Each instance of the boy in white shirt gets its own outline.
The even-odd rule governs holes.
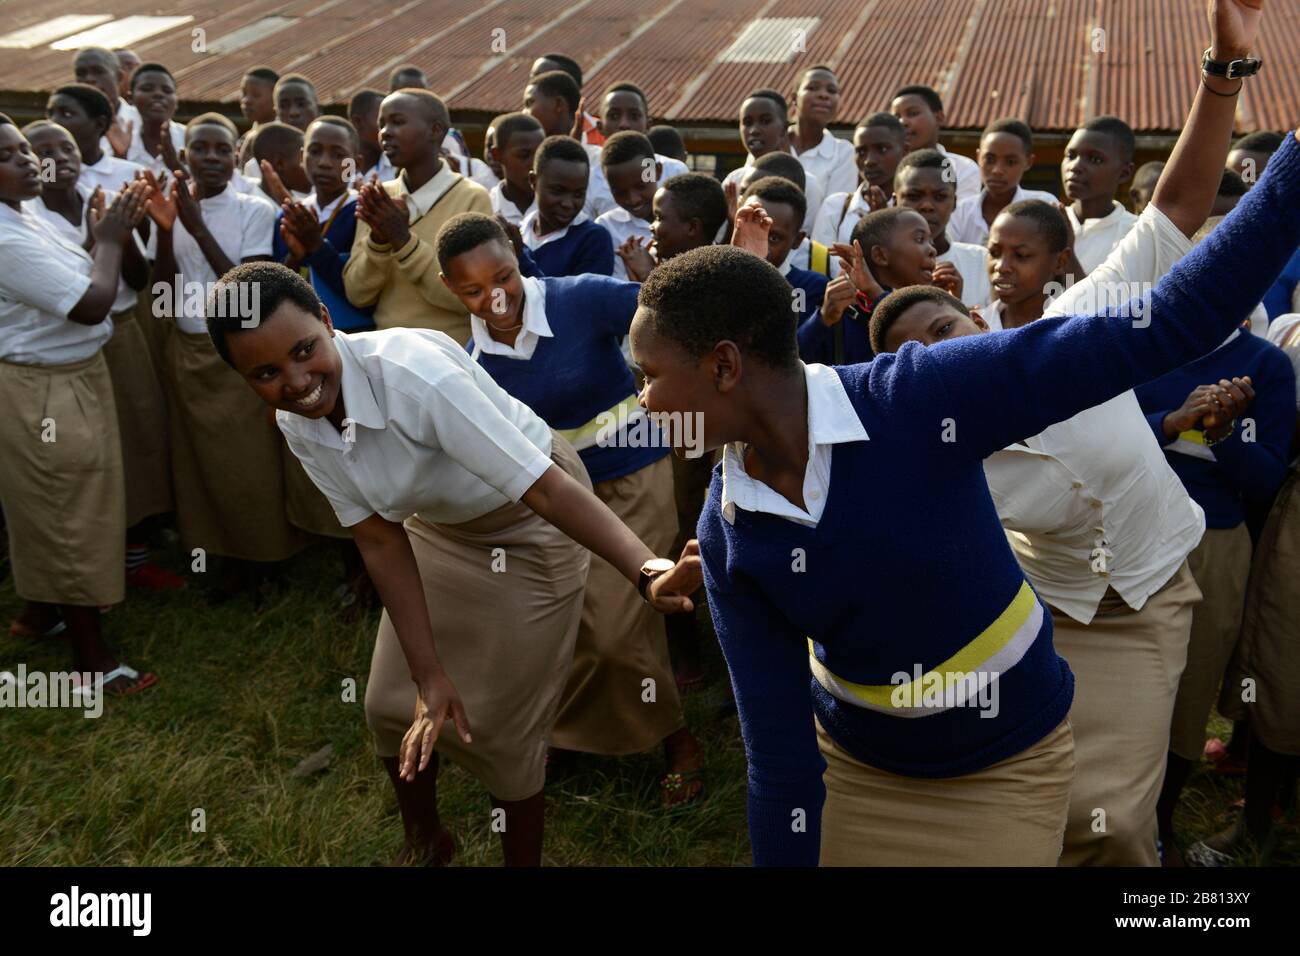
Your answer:
[[[1015,119],[1002,119],[988,125],[982,134],[977,155],[983,186],[976,196],[959,200],[947,229],[949,238],[958,242],[984,246],[990,225],[1003,208],[1026,199],[1037,199],[1054,204],[1058,201],[1052,193],[1023,189],[1020,184],[1022,177],[1034,164],[1032,132],[1026,123]]]
[[[111,50],[101,47],[87,47],[77,51],[74,60],[74,75],[76,82],[90,85],[100,90],[109,101],[114,119],[104,136],[101,146],[102,151],[123,158],[129,158],[127,154],[133,131],[139,129],[140,117],[134,106],[121,97],[120,90],[125,76],[117,56]]]
[[[368,180],[374,176],[381,182],[389,182],[400,173],[380,147],[379,124],[380,108],[385,95],[374,89],[364,89],[355,93],[349,103],[348,112],[350,120],[357,131],[360,142],[360,152],[357,158],[357,168],[362,178]]]
[[[856,164],[853,144],[832,134],[827,126],[836,119],[840,98],[839,81],[830,66],[816,65],[803,72],[795,99],[795,118],[789,129],[791,149],[811,176],[815,176],[827,193],[849,193],[857,186],[859,171]],[[811,209],[815,217],[817,209],[814,205]]]
[[[598,217],[595,221],[609,232],[616,256],[613,275],[620,279],[627,279],[626,265],[619,251],[630,238],[637,237],[646,245],[652,240],[653,198],[660,183],[666,179],[664,167],[646,136],[641,133],[628,130],[612,135],[602,148],[600,162],[616,206]]]
[[[648,102],[643,91],[632,83],[617,83],[608,88],[603,99],[600,126],[602,144],[618,132],[631,131],[647,134],[649,126]],[[605,176],[600,156],[601,147],[587,145],[590,162],[590,175],[584,212],[594,219],[615,208],[616,204]],[[660,183],[690,170],[683,161],[656,152],[655,157],[661,168]]]
[[[891,99],[890,110],[904,125],[906,132],[907,150],[934,149],[951,159],[956,181],[958,200],[976,195],[980,187],[979,166],[966,156],[950,152],[940,143],[940,134],[946,119],[941,98],[933,88],[922,85],[909,85],[898,89]]]
[[[1079,262],[1088,273],[1103,262],[1136,221],[1136,217],[1114,199],[1119,187],[1133,177],[1136,143],[1132,129],[1121,119],[1111,116],[1102,116],[1090,120],[1074,131],[1066,147],[1061,165],[1061,173],[1068,214],[1075,238],[1074,248]]]
[[[815,219],[811,239],[828,247],[837,243],[849,244],[853,228],[862,217],[892,202],[894,178],[898,163],[906,153],[904,126],[891,113],[879,112],[869,117],[855,129],[853,139],[854,156],[861,183],[850,191],[832,193],[825,198]],[[870,191],[875,188],[876,205],[872,205]]]
[[[541,124],[531,114],[516,112],[497,117],[493,122],[494,136],[492,155],[502,168],[502,179],[489,190],[493,212],[517,227],[529,211],[535,208],[533,189],[529,177],[532,171],[535,153],[545,137]]]
[[[169,171],[169,158],[183,148],[185,128],[172,120],[178,105],[176,82],[167,68],[158,63],[145,63],[132,75],[131,82],[139,122],[134,126],[126,158],[151,170],[157,175]]]
[[[895,175],[894,197],[896,206],[916,210],[929,224],[937,264],[951,263],[962,278],[961,302],[968,305],[983,305],[991,298],[987,253],[981,246],[951,241],[946,232],[956,201],[951,172],[951,157],[931,148],[908,153],[899,163]]]

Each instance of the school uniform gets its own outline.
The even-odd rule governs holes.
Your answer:
[[[278,411],[275,418],[290,447],[347,528],[376,515],[404,525],[419,567],[441,664],[459,692],[473,724],[473,743],[466,746],[449,723],[435,743],[439,753],[470,770],[499,800],[521,800],[538,792],[544,783],[546,742],[573,655],[589,554],[519,501],[553,462],[589,489],[590,484],[577,453],[538,416],[500,388],[459,343],[431,329],[395,329],[334,336],[342,365],[341,392],[353,429],[348,442],[329,422]],[[395,757],[414,713],[416,690],[387,610],[379,627],[366,693],[366,715],[380,757]]]
[[[115,121],[125,130],[129,123],[137,133],[142,123],[141,116],[137,108],[123,98],[119,98],[115,114]],[[110,156],[115,156],[112,146],[106,134],[100,139],[100,148],[103,153]]]
[[[805,181],[804,191],[806,202],[806,213],[802,228],[805,233],[812,233],[817,215],[821,208],[827,191],[819,178],[805,169]],[[728,183],[735,183],[738,200],[743,191],[740,188],[741,182],[750,171],[755,161],[752,156],[747,155],[744,165],[728,173],[723,180],[724,189]]]
[[[94,164],[82,163],[79,183],[89,186],[92,192],[95,187],[100,187],[105,195],[106,203],[126,185],[135,180],[137,172],[142,171],[144,167],[137,163],[116,157],[111,150],[102,153],[99,161]]]
[[[949,221],[945,231],[950,240],[982,246],[986,244],[989,232],[989,223],[985,221],[981,206],[988,191],[981,189],[976,195],[959,201]],[[1026,189],[1018,184],[1016,190],[1008,205],[1027,200],[1040,200],[1055,206],[1059,201],[1057,197],[1048,192]]]
[[[591,219],[597,219],[605,213],[618,208],[607,181],[601,162],[601,149],[590,145],[587,149],[589,160],[589,181],[584,211]],[[690,171],[685,163],[670,157],[655,153],[655,158],[661,168],[661,172],[656,185],[661,185],[670,178]]]
[[[203,548],[206,553],[250,561],[278,561],[294,555],[306,541],[287,521],[280,442],[264,405],[241,376],[221,359],[207,333],[204,305],[194,297],[183,294],[178,312],[173,298],[174,324],[166,338],[164,375],[172,428],[172,466],[178,527],[185,549]],[[271,256],[275,208],[268,202],[242,194],[227,186],[220,194],[199,201],[206,227],[233,264],[254,256]],[[179,218],[173,226],[172,242],[177,271],[184,283],[202,283],[205,293],[219,277]]]
[[[964,199],[977,195],[982,187],[982,180],[977,162],[963,155],[950,151],[940,143],[935,148],[942,154],[951,161],[956,180],[958,202]]]
[[[788,255],[787,262],[793,267],[820,273],[832,278],[841,272],[838,258],[832,254],[826,244],[816,243],[806,235]]]
[[[1297,307],[1292,301],[1300,298],[1300,250],[1299,249],[1283,270],[1278,279],[1262,300],[1270,321],[1281,315],[1297,311]]]
[[[483,319],[472,315],[470,353],[500,386],[535,412],[576,448],[592,481],[594,493],[656,554],[667,555],[677,531],[669,444],[637,404],[637,387],[618,347],[635,313],[638,285],[583,274],[567,278],[524,278],[523,326],[513,346],[493,340]],[[606,755],[623,755],[645,751],[685,725],[667,646],[664,622],[611,564],[592,558],[572,665],[552,734],[553,747]],[[644,701],[644,680],[654,681],[655,700]]]
[[[112,334],[101,350],[109,370],[113,390],[124,473],[127,528],[148,517],[170,511],[172,507],[165,399],[144,331],[136,319],[139,294],[119,276],[117,295],[110,310]],[[24,210],[31,213],[71,245],[82,246],[90,235],[88,215],[93,187],[80,179],[76,188],[83,201],[83,222],[75,226],[61,215],[48,209],[40,198],[24,202]],[[133,230],[131,240],[143,257],[145,247]]]
[[[1135,329],[1132,315],[1045,319],[998,335],[962,338],[927,348],[914,343],[864,365],[804,370],[808,390],[810,459],[801,510],[744,474],[742,450],[728,446],[697,530],[714,625],[731,673],[747,755],[751,844],[758,864],[875,863],[1054,864],[1062,846],[1073,766],[1065,720],[1074,690],[1070,669],[1051,647],[1052,622],[1007,546],[984,476],[983,460],[991,454],[1205,353],[1239,322],[1300,242],[1300,220],[1275,213],[1300,200],[1300,144],[1288,140],[1238,209],[1149,294],[1150,324]],[[999,694],[975,707],[958,693],[917,701],[917,672],[941,678],[973,673]],[[861,488],[892,489],[879,507],[864,508]],[[966,777],[959,788],[931,784]],[[820,745],[808,711],[823,728]]]
[[[165,172],[170,176],[172,171],[168,169],[161,153],[156,157],[151,155],[145,147],[141,137],[142,124],[137,122],[132,133],[131,142],[126,155],[126,159],[152,171],[157,176]],[[168,132],[173,146],[179,156],[185,145],[185,126],[169,120]]]
[[[489,188],[489,196],[491,203],[493,215],[499,215],[515,226],[519,226],[526,215],[536,209],[535,200],[525,209],[521,209],[505,195],[502,181]]]
[[[0,504],[5,516],[15,593],[23,600],[88,607],[114,604],[123,600],[125,584],[125,494],[120,443],[112,383],[101,349],[114,332],[111,317],[91,326],[70,321],[66,316],[91,286],[92,257],[77,244],[64,239],[30,211],[0,204],[0,261],[21,266],[0,270],[0,406],[6,410],[0,417]]]
[[[621,257],[617,256],[616,251],[627,239],[633,236],[641,237],[644,245],[648,245],[653,238],[651,224],[645,220],[633,215],[621,207],[616,206],[595,219],[597,225],[602,228],[609,234],[611,251],[614,255],[612,275],[618,279],[627,280],[628,276],[625,265]]]
[[[858,222],[872,211],[860,189],[833,193],[826,197],[816,215],[810,238],[827,246],[837,243],[850,244],[852,239],[852,233]],[[889,205],[893,205],[892,196]]]
[[[804,167],[806,173],[814,176],[821,184],[826,193],[847,193],[855,190],[859,180],[854,148],[851,141],[836,136],[826,128],[819,143],[811,149],[799,153],[792,143],[791,151]]]
[[[961,300],[966,306],[983,306],[993,299],[988,268],[989,260],[987,251],[983,246],[961,242],[953,241],[950,234],[945,231],[950,240],[949,249],[943,253],[936,255],[936,262],[947,261],[953,263],[963,280]]]
[[[566,227],[541,236],[537,234],[539,218],[535,206],[520,224],[524,245],[529,249],[536,273],[549,277],[576,276],[585,274],[610,275],[613,271],[615,257],[608,233],[603,226],[590,221],[584,212]]]
[[[382,187],[392,196],[405,199],[411,236],[399,250],[372,240],[368,224],[358,220],[351,256],[344,268],[343,280],[348,300],[357,308],[373,308],[374,325],[381,329],[400,327],[429,328],[444,332],[460,343],[469,338],[468,313],[458,298],[443,285],[433,242],[440,227],[457,213],[473,212],[491,215],[491,203],[487,190],[452,171],[448,164],[443,162],[434,177],[412,193],[403,174]]]
[[[1251,559],[1251,539],[1244,520],[1247,500],[1268,507],[1286,475],[1291,441],[1295,426],[1295,375],[1289,359],[1275,346],[1238,328],[1215,351],[1137,389],[1137,395],[1152,431],[1187,490],[1206,512],[1207,532],[1188,560],[1204,599],[1194,610],[1185,668],[1180,681],[1172,721],[1170,751],[1187,760],[1199,760],[1204,749],[1206,724],[1239,634]],[[1164,436],[1163,421],[1168,413],[1178,408],[1195,387],[1235,376],[1251,376],[1257,396],[1226,440],[1208,446],[1203,432],[1191,429],[1170,440]]]
[[[1223,680],[1218,705],[1219,712],[1230,719],[1248,719],[1253,738],[1275,753],[1300,756],[1300,645],[1295,638],[1300,629],[1300,590],[1294,585],[1300,562],[1300,459],[1292,459],[1256,546],[1247,587],[1241,631],[1234,654]],[[1300,372],[1300,314],[1277,315],[1268,330],[1268,339],[1287,355],[1295,372]],[[1243,701],[1246,682],[1252,682],[1256,692]],[[1300,389],[1296,398],[1296,412],[1300,414]]]
[[[870,314],[855,303],[847,307],[836,326],[827,326],[821,321],[819,301],[816,308],[799,323],[796,329],[796,339],[801,360],[809,364],[847,365],[870,361],[874,356],[869,333]],[[882,288],[881,300],[893,290]]]
[[[1112,211],[1103,217],[1079,221],[1071,205],[1067,205],[1067,214],[1075,237],[1074,252],[1082,267],[1089,273],[1104,261],[1137,221],[1137,217],[1116,201],[1112,201]]]

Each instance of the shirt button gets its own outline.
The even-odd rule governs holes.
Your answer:
[[[1103,502],[1097,499],[1092,499],[1090,503],[1091,507],[1095,509],[1101,509]]]
[[[821,497],[821,492],[814,490],[809,493],[808,497],[810,501],[818,501]]]
[[[1073,489],[1079,489],[1083,487],[1083,483],[1076,480],[1071,483]]]

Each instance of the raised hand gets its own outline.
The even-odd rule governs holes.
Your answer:
[[[286,202],[293,202],[293,197],[289,189],[285,187],[281,179],[276,172],[269,161],[263,160],[258,164],[262,174],[263,190],[278,204],[282,205]]]
[[[285,201],[283,205],[282,236],[284,227],[288,227],[303,254],[297,258],[302,259],[318,251],[323,246],[324,236],[317,214],[301,203],[294,201]]]
[[[160,139],[160,151],[159,155],[168,170],[174,174],[182,170],[188,173],[188,167],[176,150],[170,134],[170,128],[164,127]]]
[[[869,208],[873,212],[886,208],[888,204],[888,200],[882,188],[874,185],[869,187],[866,193],[865,198]]]
[[[644,282],[656,265],[654,260],[643,237],[639,236],[630,236],[615,251],[623,262],[629,279],[638,282]]]
[[[1208,0],[1208,14],[1211,30],[1211,58],[1218,60],[1230,60],[1246,56],[1254,47],[1262,14],[1263,0]]]
[[[769,231],[772,224],[772,219],[761,205],[756,197],[752,197],[735,212],[731,245],[745,250],[765,259],[769,248]]]
[[[134,222],[142,212],[147,188],[131,184],[126,186],[114,196],[110,205],[105,210],[102,197],[97,210],[92,207],[91,231],[96,244],[122,244],[126,242],[134,226]]]
[[[847,274],[857,290],[863,293],[873,302],[882,295],[883,290],[867,266],[864,254],[859,241],[855,240],[851,245],[840,243],[833,244],[831,250],[840,260],[843,274]]]
[[[729,221],[734,222],[737,214],[738,206],[738,198],[739,194],[738,185],[735,180],[731,180],[724,183],[724,194],[727,205],[727,216]]]
[[[146,183],[150,188],[149,198],[146,203],[146,211],[149,216],[160,229],[171,231],[177,213],[175,205],[170,196],[170,191],[166,186],[165,174],[161,180],[149,169],[137,173],[135,181]]]
[[[955,265],[949,261],[939,261],[933,270],[931,284],[947,292],[960,300],[963,289],[963,279]]]
[[[819,313],[820,320],[826,327],[832,327],[842,320],[844,312],[854,303],[857,291],[850,278],[844,271],[832,279],[827,285]]]
[[[410,238],[407,206],[403,200],[393,198],[379,184],[368,184],[362,189],[358,203],[357,215],[370,226],[375,241],[398,249],[406,245]]]
[[[585,99],[580,97],[579,103],[575,112],[574,123],[569,135],[581,143],[585,125]]]
[[[176,171],[169,193],[175,205],[177,217],[191,235],[197,235],[204,227],[201,208],[192,186],[188,173],[184,169]]]
[[[124,127],[118,119],[114,118],[105,134],[116,158],[125,158],[130,149],[134,128],[134,121],[127,120]]]
[[[1250,377],[1234,377],[1232,380],[1222,379],[1215,385],[1206,386],[1209,408],[1201,418],[1201,425],[1207,436],[1217,440],[1225,437],[1231,430],[1233,422],[1244,413],[1256,396]]]

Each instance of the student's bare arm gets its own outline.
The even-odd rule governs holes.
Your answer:
[[[1190,113],[1157,185],[1152,201],[1188,238],[1198,230],[1210,213],[1221,178],[1227,155],[1238,103],[1237,93],[1245,81],[1206,76],[1198,86]],[[1261,12],[1235,0],[1210,0],[1208,5],[1211,30],[1211,57],[1222,62],[1247,56],[1255,44]],[[1189,58],[1196,53],[1188,50]]]
[[[647,560],[658,557],[596,496],[555,465],[551,465],[523,496],[522,502],[576,542],[611,564],[634,585],[638,581],[640,569]],[[697,589],[702,580],[697,557],[680,561],[677,568],[653,582],[651,595],[656,610],[666,613],[691,610],[693,606],[687,595]]]

